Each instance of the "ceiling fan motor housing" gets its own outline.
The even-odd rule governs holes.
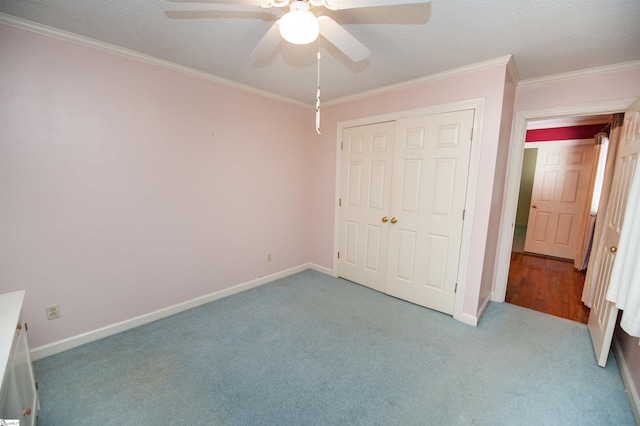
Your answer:
[[[289,42],[296,44],[307,44],[316,40],[319,34],[319,23],[317,18],[309,10],[309,4],[305,1],[293,1],[290,6],[290,12],[284,15],[280,20],[279,26],[282,37]]]

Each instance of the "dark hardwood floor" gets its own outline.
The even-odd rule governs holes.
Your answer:
[[[513,252],[511,256],[511,260],[505,301],[516,305],[579,322],[588,323],[589,309],[581,301],[581,296],[584,283],[585,273],[575,270],[572,262],[563,260]]]

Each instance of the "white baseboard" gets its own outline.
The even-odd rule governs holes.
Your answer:
[[[290,276],[308,269],[312,269],[328,275],[333,275],[331,270],[312,263],[308,263],[266,276],[222,290],[171,306],[143,315],[75,336],[35,348],[30,351],[32,361],[44,358],[109,336],[170,316],[225,297],[242,292],[279,279]]]
[[[468,325],[476,327],[478,324],[478,318],[468,314],[464,313],[459,316],[454,315],[454,319]]]
[[[613,342],[613,347],[615,355],[626,392],[636,424],[640,425],[640,396],[634,384],[634,382],[624,356],[617,340],[614,337]]]
[[[330,276],[337,277],[337,276],[332,269],[319,266],[320,265],[312,264],[307,264],[307,269],[312,269],[316,271]]]
[[[471,315],[466,313],[462,313],[461,315],[454,315],[454,319],[463,323],[469,325],[476,327],[478,326],[479,321],[485,310],[491,301],[491,299],[487,298],[480,307],[476,316]]]
[[[481,318],[484,313],[484,312],[489,305],[492,301],[490,297],[487,297],[482,304],[479,309],[478,312],[476,319],[476,323],[480,317]]]

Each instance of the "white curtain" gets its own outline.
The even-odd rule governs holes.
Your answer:
[[[594,164],[590,180],[589,191],[585,205],[584,212],[584,217],[576,246],[576,250],[574,258],[574,266],[579,272],[587,269],[589,259],[591,251],[597,215],[597,212],[592,212],[592,203],[595,191],[599,193],[599,189],[595,188],[597,172],[600,165],[600,154],[603,149],[602,138],[608,138],[607,134],[602,132],[595,135]]]
[[[636,167],[632,182],[630,186],[618,247],[610,278],[609,288],[606,296],[607,300],[615,303],[617,308],[623,311],[620,322],[621,328],[632,336],[640,337],[640,173]]]

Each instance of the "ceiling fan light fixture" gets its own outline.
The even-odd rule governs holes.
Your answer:
[[[281,18],[279,24],[279,29],[282,37],[287,41],[294,44],[308,44],[316,40],[319,34],[319,23],[317,18],[309,10],[309,5],[304,1],[295,1],[291,3],[290,11]]]

